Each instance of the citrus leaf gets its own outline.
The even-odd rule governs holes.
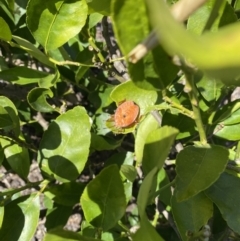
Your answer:
[[[93,238],[87,237],[88,236],[83,236],[78,233],[66,230],[60,227],[56,227],[58,228],[53,229],[46,233],[45,238],[44,236],[44,241],[79,241],[101,241],[101,240]]]
[[[0,72],[0,78],[7,81],[21,85],[25,85],[30,84],[37,83],[41,80],[40,79],[45,77],[49,75],[45,72],[43,72],[31,69],[26,67],[20,66],[18,67],[16,67],[9,69],[4,70]]]
[[[178,130],[172,127],[168,126],[164,126],[149,133],[146,139],[145,138],[145,143],[143,157],[143,164],[142,162],[144,174],[145,173],[146,175],[153,167],[157,166],[161,169],[169,153],[171,147],[178,133]]]
[[[8,99],[8,98],[4,96],[0,96],[0,106],[2,106],[8,113],[11,119],[13,124],[11,128],[9,129],[13,129],[15,136],[18,137],[20,133],[20,121],[18,116],[18,112],[15,106],[12,101]]]
[[[228,157],[229,153],[227,149],[221,146],[210,145],[205,147],[191,146],[187,147],[178,154],[176,161],[176,170],[177,174],[176,181],[176,195],[177,201],[183,201],[188,199],[194,196],[207,188],[216,181],[224,170],[228,161]]]
[[[87,3],[89,8],[89,12],[91,13],[96,12],[100,13],[104,15],[110,15],[110,9],[111,1],[113,0],[100,0],[102,1],[96,0],[87,0]]]
[[[55,109],[46,101],[46,97],[49,96],[49,97],[53,97],[53,94],[51,90],[46,88],[37,88],[39,87],[32,89],[28,94],[27,99],[30,106],[37,111],[42,112],[49,112],[56,111],[56,109]]]
[[[233,125],[229,125],[223,126],[225,125],[220,124],[216,126],[213,132],[215,136],[217,136],[226,139],[230,141],[235,141],[240,140],[240,132],[239,134],[240,123]]]
[[[240,42],[239,23],[234,23],[222,28],[216,33],[207,33],[201,36],[197,36],[185,30],[183,25],[175,20],[166,4],[163,0],[151,0],[146,2],[149,8],[150,16],[152,20],[154,27],[156,27],[157,33],[163,47],[169,54],[183,56],[191,60],[193,64],[213,77],[228,80],[237,77],[240,73],[240,56],[235,54]]]
[[[0,207],[0,227],[2,230],[2,226],[4,215],[4,207],[2,207],[4,206]]]
[[[131,81],[127,81],[127,82],[121,84],[116,87],[111,93],[111,98],[117,103],[119,103],[123,101],[131,100],[135,102],[140,108],[140,115],[141,115],[145,114],[148,110],[147,108],[155,104],[156,100],[157,102],[158,95],[156,91],[140,89]]]
[[[148,114],[146,118],[140,123],[138,128],[135,140],[135,152],[137,165],[141,165],[143,156],[143,153],[145,142],[149,133],[154,130],[156,130],[159,126],[159,125],[155,118],[150,114]]]
[[[76,107],[59,116],[54,122],[52,122],[49,126],[47,130],[44,134],[40,144],[38,155],[38,161],[41,165],[41,169],[46,173],[63,182],[75,180],[83,169],[87,160],[89,152],[90,140],[90,119],[83,107]]]
[[[2,227],[0,231],[0,240],[15,240],[24,241],[32,239],[37,227],[39,216],[40,210],[40,206],[39,195],[33,194],[29,196],[23,196],[18,198],[6,205],[4,217]],[[14,228],[14,233],[13,231]]]
[[[222,216],[226,221],[231,229],[238,233],[240,233],[240,222],[239,217],[240,215],[240,211],[238,207],[238,203],[240,202],[240,191],[239,187],[240,185],[240,181],[239,177],[233,176],[225,172],[224,172],[216,182],[206,190],[205,191],[206,195],[216,204],[220,211],[222,215]]]
[[[11,31],[8,25],[2,17],[0,17],[0,27],[1,25],[0,32],[0,39],[4,40],[5,41],[9,41],[13,38],[12,37]]]
[[[94,226],[103,229],[104,232],[115,226],[116,224],[121,218],[124,215],[126,207],[126,199],[123,186],[117,165],[110,165],[102,170],[101,173],[96,176],[86,187],[80,200],[86,220]]]
[[[77,1],[69,0],[64,1],[54,0],[43,1],[39,0],[30,0],[27,7],[27,23],[28,27],[36,39],[46,50],[46,51],[60,47],[70,39],[79,33],[85,24],[88,12],[87,4],[86,4],[85,0],[81,0]]]
[[[52,68],[54,68],[54,64],[51,62],[50,61],[48,57],[41,51],[31,43],[27,40],[18,36],[13,35],[12,37],[14,41],[16,41],[20,46],[20,48],[24,49],[26,52],[38,60],[42,63]]]
[[[0,137],[0,142],[3,149],[4,150],[4,154],[7,160],[7,161],[13,170],[15,172],[20,176],[26,179],[29,173],[30,166],[30,162],[28,150],[24,147],[21,146],[14,141],[9,138]],[[19,140],[21,141],[25,141],[24,140],[22,136],[19,136]]]
[[[213,205],[210,199],[203,193],[198,193],[198,194],[191,198],[185,201],[181,202],[177,202],[176,196],[174,194],[172,197],[171,201],[172,211],[176,225],[182,238],[182,240],[186,241],[189,239],[186,235],[187,232],[194,233],[198,232],[202,226],[204,226],[212,216],[213,214]]]

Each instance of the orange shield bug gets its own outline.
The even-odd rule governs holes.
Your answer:
[[[135,102],[131,101],[122,101],[124,102],[120,102],[115,112],[115,114],[108,120],[114,122],[114,126],[116,128],[112,131],[117,132],[118,132],[127,128],[133,127],[138,121],[139,116],[140,112],[140,108]]]

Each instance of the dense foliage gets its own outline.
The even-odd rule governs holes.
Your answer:
[[[137,0],[0,0],[0,156],[1,170],[0,241],[31,241],[38,230],[40,221],[45,225],[44,241],[63,240],[145,241],[206,240],[240,240],[240,226],[240,160],[240,95],[239,91],[240,79],[240,26],[239,20],[240,1],[212,0],[207,1],[189,16],[183,16],[190,8],[188,3],[177,17],[174,7],[188,1]],[[65,224],[72,213],[81,213],[80,227],[73,233]],[[4,180],[10,175],[16,175],[22,181],[20,186],[7,186]],[[31,180],[32,165],[36,165],[41,174],[39,180]],[[136,56],[147,46],[147,52],[141,59]],[[138,45],[140,49],[133,49]]]

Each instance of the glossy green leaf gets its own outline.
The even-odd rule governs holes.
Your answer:
[[[149,8],[149,15],[152,20],[154,27],[156,27],[158,36],[161,42],[161,44],[168,53],[173,55],[175,54],[186,57],[186,58],[191,60],[199,68],[214,77],[229,80],[236,77],[240,74],[240,56],[235,54],[240,42],[239,23],[234,23],[222,28],[216,33],[207,33],[202,36],[197,36],[185,30],[182,24],[178,23],[171,14],[166,4],[163,0],[150,0],[146,2]]]
[[[191,146],[187,147],[182,151],[178,155],[176,161],[176,170],[177,174],[176,181],[176,195],[177,201],[183,201],[188,199],[194,196],[200,192],[204,190],[214,183],[219,177],[221,173],[225,170],[226,165],[228,161],[228,157],[229,153],[227,149],[221,146],[211,145],[205,147]]]
[[[235,111],[234,112],[234,107],[233,107],[231,112],[233,113],[229,113],[230,115],[229,117],[222,121],[222,123],[221,123],[223,126],[228,125],[232,125],[240,123],[240,109],[239,109]]]
[[[239,131],[240,127],[240,123],[233,125],[229,125],[223,126],[225,125],[220,124],[216,126],[213,132],[215,136],[223,138],[231,141],[235,141],[240,140],[240,133]]]
[[[37,88],[39,87],[32,89],[28,94],[27,99],[30,106],[37,111],[42,112],[49,112],[56,111],[56,109],[51,106],[46,100],[47,96],[52,97],[53,97],[53,94],[51,90],[46,88]]]
[[[105,163],[105,167],[113,164],[117,164],[120,169],[122,165],[133,165],[134,163],[134,153],[130,152],[119,152],[114,154],[108,159],[107,160]]]
[[[153,167],[157,166],[161,169],[169,153],[171,147],[178,133],[178,130],[172,127],[168,126],[164,126],[149,133],[149,134],[145,140],[145,143],[143,157],[143,162],[142,164],[144,173],[147,174]]]
[[[135,140],[135,152],[137,165],[141,165],[143,156],[143,152],[146,139],[150,132],[157,129],[159,126],[158,122],[156,120],[153,116],[152,114],[148,114],[144,120],[140,123],[138,128]]]
[[[185,201],[181,202],[177,202],[176,196],[174,195],[172,196],[171,203],[172,211],[174,218],[176,224],[183,241],[188,240],[188,238],[186,235],[187,232],[194,233],[198,232],[202,226],[206,225],[209,219],[212,217],[213,213],[213,205],[210,199],[203,193],[198,193],[198,194],[191,198]]]
[[[20,85],[26,85],[30,84],[37,83],[41,80],[40,79],[45,77],[49,75],[45,72],[38,71],[36,70],[21,66],[17,67],[16,67],[9,69],[4,70],[0,72],[0,78],[7,81]]]
[[[125,56],[150,33],[149,24],[147,16],[147,11],[143,0],[127,1],[118,0],[114,0],[112,4],[112,11],[113,25],[117,39],[122,51]],[[154,61],[152,53],[148,53],[144,59],[140,60],[137,64],[133,64],[129,63],[128,67],[131,77],[135,84],[142,88],[147,89],[161,89],[161,85],[157,74],[154,68]]]
[[[4,217],[2,227],[0,231],[0,240],[13,240],[24,241],[32,239],[37,227],[39,217],[40,209],[40,204],[39,195],[33,194],[29,196],[23,196],[14,200],[6,205]]]
[[[120,146],[122,141],[121,139],[119,140],[115,140],[108,137],[106,137],[94,134],[95,133],[91,133],[91,149],[99,151],[106,150],[113,150]]]
[[[102,20],[103,16],[102,14],[97,13],[93,13],[89,15],[89,17],[88,28],[90,29],[96,26],[97,24],[98,23]],[[89,1],[88,4],[90,4]],[[95,1],[97,0],[93,0]],[[101,2],[102,4],[102,1]]]
[[[89,152],[90,140],[90,119],[83,107],[76,107],[72,109],[61,115],[53,122],[49,126],[47,130],[44,134],[40,144],[38,155],[38,161],[41,165],[41,169],[46,173],[63,182],[75,180],[83,169],[87,160]]]
[[[39,83],[39,87],[45,88],[49,88],[55,85],[56,85],[56,84],[60,77],[60,74],[57,69],[56,72],[54,74],[50,74],[45,77],[40,79],[38,85]]]
[[[1,17],[0,18],[0,27],[1,25],[0,32],[0,39],[6,41],[10,41],[12,37],[11,31],[8,25],[5,20]]]
[[[11,119],[13,124],[11,128],[12,129],[13,129],[15,136],[18,137],[20,133],[20,121],[18,116],[18,112],[15,106],[11,100],[4,96],[0,96],[0,106],[2,106],[8,113]]]
[[[147,114],[145,113],[149,110],[147,108],[153,105],[154,105],[157,100],[159,94],[155,91],[141,89],[136,86],[132,81],[128,81],[126,82],[121,84],[116,87],[111,93],[111,98],[117,103],[119,103],[126,100],[131,100],[133,101],[140,106],[140,115]]]
[[[101,241],[98,239],[92,238],[85,236],[83,236],[78,233],[72,231],[64,230],[63,228],[59,227],[54,229],[53,229],[46,233],[45,238],[44,236],[44,241],[79,241]]]
[[[89,12],[91,13],[96,12],[100,13],[104,15],[110,15],[110,9],[111,1],[113,0],[102,0],[101,2],[98,0],[87,0],[87,3],[89,8]]]
[[[106,231],[115,226],[116,224],[121,218],[124,215],[126,207],[126,199],[124,194],[124,190],[117,165],[112,165],[103,169],[100,174],[97,175],[95,179],[90,182],[85,189],[80,201],[86,220],[94,226],[100,228],[104,231]]]
[[[71,38],[78,34],[82,28],[85,24],[88,12],[88,8],[85,0],[68,0],[64,1],[54,0],[43,1],[39,0],[30,0],[28,4],[27,11],[27,23],[28,27],[36,39],[47,51],[51,49],[55,49],[61,46],[65,43]]]
[[[14,124],[11,118],[11,116],[9,116],[8,111],[2,106],[0,106],[0,128],[3,128],[7,130],[13,126]]]
[[[224,172],[216,182],[206,190],[205,191],[206,195],[216,204],[219,209],[221,213],[223,218],[224,218],[231,229],[238,233],[240,233],[240,219],[239,221],[240,211],[238,207],[238,206],[240,199],[240,188],[239,190],[240,182],[239,177],[233,176],[225,172]]]
[[[13,170],[15,172],[20,176],[26,179],[29,173],[30,165],[30,161],[29,156],[28,149],[18,144],[14,141],[9,138],[7,138],[1,137],[0,140],[1,145],[4,151],[4,154],[7,160],[7,161]],[[24,142],[24,141],[23,137],[19,136],[19,142]]]
[[[73,182],[67,182],[69,183],[65,183],[58,185],[54,185],[48,188],[46,192],[45,191],[45,195],[49,196],[53,196],[53,201],[58,204],[68,206],[72,206],[79,202],[80,197],[85,187],[85,184]]]
[[[38,60],[42,63],[52,68],[54,67],[54,65],[45,54],[32,44],[32,43],[25,39],[18,36],[13,35],[12,37],[14,41],[16,41],[20,46],[20,48],[24,49],[26,52]]]
[[[205,75],[203,75],[203,76],[196,84],[199,91],[205,100],[209,102],[211,101],[215,101],[220,97],[222,89],[224,86],[224,84],[220,81],[209,77]]]
[[[72,213],[72,207],[70,206],[65,206],[57,204],[55,204],[53,209],[48,210],[46,217],[46,221],[45,226],[47,230],[50,230],[59,226],[64,227],[66,224],[68,220],[68,219]]]
[[[1,207],[0,208],[0,230],[1,230],[4,216],[4,212],[5,208],[3,206]]]
[[[132,240],[135,241],[164,241],[164,240],[158,233],[150,223],[147,219],[146,215],[143,215],[145,216],[141,218],[140,227],[134,235],[133,234]]]
[[[152,191],[153,187],[155,192],[155,187],[153,184],[156,180],[159,169],[158,167],[154,167],[147,175],[144,179],[139,191],[137,200],[137,204],[140,217],[140,228],[137,232],[133,237],[133,241],[142,241],[146,240],[153,241],[159,241],[163,240],[160,235],[158,235],[156,231],[152,226],[147,219],[146,212],[145,214],[145,209],[148,203],[149,195]]]
[[[133,166],[129,165],[122,165],[120,170],[123,175],[130,181],[133,182],[135,179],[137,175],[136,169]]]

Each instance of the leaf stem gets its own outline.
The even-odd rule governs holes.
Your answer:
[[[62,61],[58,61],[54,59],[49,57],[49,60],[53,63],[57,65],[63,66],[64,65],[68,65],[81,66],[92,67],[96,67],[95,65],[91,65],[85,64],[79,62],[69,61],[70,60]]]
[[[199,107],[198,92],[195,85],[194,80],[194,76],[188,68],[187,66],[183,66],[183,71],[185,75],[186,81],[185,90],[188,94],[192,107],[194,115],[194,119],[197,127],[200,138],[200,140],[201,144],[205,144],[207,143],[207,139],[204,128]]]

